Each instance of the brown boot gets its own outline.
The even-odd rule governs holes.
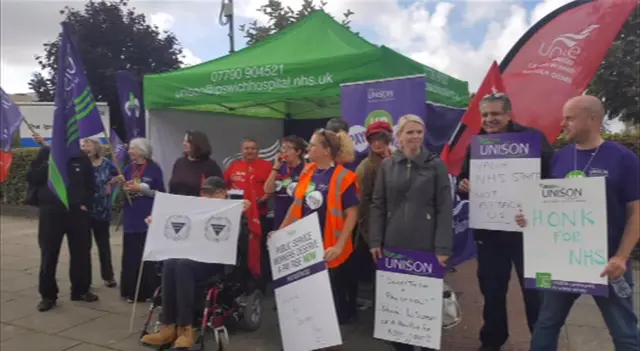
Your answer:
[[[173,346],[176,349],[191,349],[196,341],[196,336],[195,329],[191,326],[182,326],[178,328],[178,337]]]
[[[151,334],[146,335],[142,337],[141,342],[144,344],[152,346],[160,346],[170,344],[174,342],[177,338],[177,333],[175,325],[162,325],[159,332]]]

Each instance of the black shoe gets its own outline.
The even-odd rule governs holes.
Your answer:
[[[73,301],[94,302],[99,300],[98,296],[90,292],[87,292],[87,293],[79,295],[71,295],[71,301]]]
[[[48,311],[55,307],[56,305],[56,300],[50,299],[43,299],[38,303],[37,307],[38,311],[43,312]]]
[[[105,280],[105,286],[109,288],[113,288],[117,286],[117,282],[115,280],[111,279],[112,280]]]

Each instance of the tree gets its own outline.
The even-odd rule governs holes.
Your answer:
[[[609,118],[618,118],[626,124],[640,124],[640,89],[638,85],[640,78],[640,62],[638,58],[640,54],[640,9],[636,9],[631,15],[611,47],[590,85],[589,92],[602,99]]]
[[[258,25],[257,21],[253,21],[247,25],[240,25],[239,30],[244,33],[244,36],[247,40],[247,46],[252,45],[264,39],[268,36],[277,32],[289,25],[297,22],[316,10],[323,10],[327,3],[326,1],[320,0],[319,5],[316,5],[314,0],[304,0],[299,10],[295,11],[289,6],[283,6],[281,0],[268,0],[267,4],[261,6],[257,11],[269,17],[269,19],[266,25]],[[347,10],[343,15],[341,23],[348,28],[350,23],[350,17],[354,14],[351,10]]]
[[[95,100],[109,103],[111,122],[122,129],[122,120],[115,82],[114,73],[120,70],[128,70],[140,77],[144,74],[168,71],[181,67],[182,48],[174,35],[168,31],[161,32],[158,28],[147,23],[144,15],[136,12],[135,8],[128,7],[127,0],[114,0],[110,1],[91,1],[86,3],[82,11],[66,6],[60,12],[68,23],[84,66]],[[39,101],[53,101],[55,97],[56,74],[58,65],[58,52],[60,44],[60,35],[53,41],[43,44],[44,54],[35,57],[43,72],[33,74],[28,86],[36,93]]]

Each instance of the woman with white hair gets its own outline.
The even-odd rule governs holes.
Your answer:
[[[452,251],[452,201],[447,167],[438,155],[427,150],[423,145],[425,126],[421,118],[415,115],[405,115],[398,121],[397,138],[400,147],[391,156],[382,161],[373,191],[372,202],[370,210],[369,236],[370,250],[374,260],[382,259],[382,247],[434,253],[439,263],[444,266]],[[413,346],[399,343],[393,343],[395,350],[414,350]]]
[[[145,220],[151,213],[155,191],[165,192],[162,170],[159,165],[151,160],[152,150],[149,141],[143,138],[136,138],[130,141],[128,153],[130,158],[130,163],[123,169],[123,177],[119,177],[123,187],[131,199],[131,205],[128,201],[124,201],[123,226],[123,244],[120,293],[122,298],[132,303],[135,298],[135,291],[148,228]],[[154,291],[159,284],[159,279],[156,273],[154,264],[146,261],[143,266],[143,271],[138,301],[144,301],[152,297]]]
[[[81,149],[87,156],[92,164],[95,184],[93,202],[89,205],[90,225],[98,249],[101,277],[107,287],[112,288],[117,285],[114,276],[110,244],[110,224],[112,216],[112,204],[110,194],[109,184],[112,178],[117,174],[117,170],[111,161],[102,156],[102,146],[99,139],[94,137],[81,140]]]

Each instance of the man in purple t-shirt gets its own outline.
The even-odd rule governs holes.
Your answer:
[[[609,260],[602,274],[612,281],[622,277],[633,288],[633,281],[628,261],[630,255],[640,238],[640,160],[632,151],[614,142],[604,140],[599,133],[605,114],[601,101],[596,97],[584,95],[568,100],[563,110],[564,118],[562,126],[567,137],[573,144],[565,146],[557,152],[552,161],[552,178],[584,177],[606,177],[606,187]],[[614,290],[610,288],[608,297],[593,296],[608,327],[617,351],[625,351],[640,350],[640,332],[638,328],[638,320],[633,307],[633,294],[625,298],[618,296]],[[552,291],[544,292],[542,308],[531,340],[531,351],[556,350],[560,331],[574,302],[581,295]],[[524,218],[520,215],[516,218],[520,225],[526,225]]]

